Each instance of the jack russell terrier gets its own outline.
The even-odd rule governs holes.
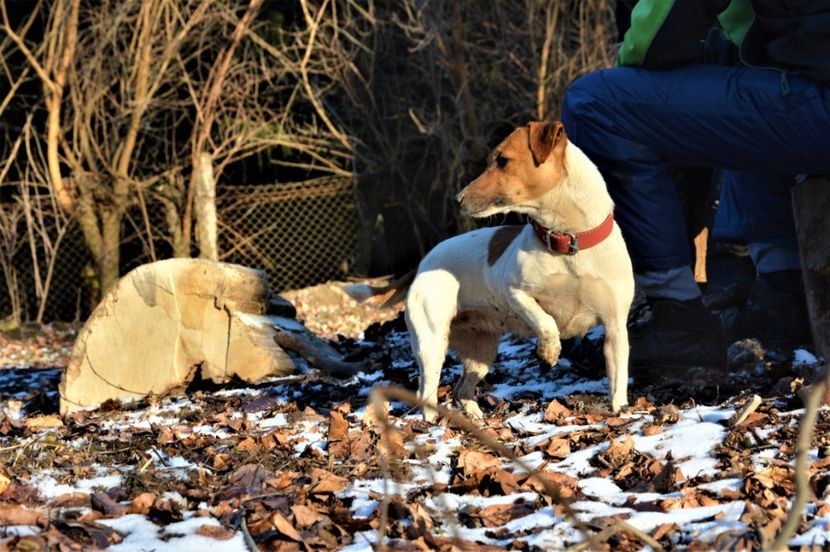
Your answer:
[[[462,214],[478,218],[510,212],[527,214],[530,224],[482,228],[442,241],[422,259],[414,279],[405,277],[385,287],[351,286],[346,292],[358,300],[396,290],[401,297],[409,284],[405,312],[413,351],[420,368],[419,396],[426,404],[436,404],[440,374],[449,345],[462,358],[463,376],[454,389],[455,400],[473,417],[484,417],[475,399],[475,390],[496,358],[500,337],[505,333],[538,337],[537,355],[554,366],[561,352],[560,339],[581,336],[598,323],[605,326],[604,350],[612,411],[617,411],[627,403],[629,345],[626,323],[634,292],[633,270],[623,238],[613,219],[613,203],[598,169],[579,148],[569,142],[561,122],[532,122],[513,131],[493,152],[484,173],[455,196]],[[425,407],[424,416],[429,420],[436,418],[435,408]]]

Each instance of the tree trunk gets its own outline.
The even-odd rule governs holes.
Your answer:
[[[826,360],[830,358],[830,220],[826,217],[830,211],[830,178],[814,178],[793,187],[793,207],[802,262],[806,296],[815,345]]]
[[[95,252],[99,275],[101,282],[101,288],[102,298],[117,283],[120,277],[120,238],[122,222],[122,217],[120,211],[104,213],[103,218],[103,227],[101,235],[101,245],[99,250]]]
[[[196,221],[196,235],[200,252],[200,257],[214,261],[218,261],[217,230],[217,219],[215,185],[212,159],[209,154],[203,152],[198,156],[197,165],[193,167],[195,182],[194,209]]]

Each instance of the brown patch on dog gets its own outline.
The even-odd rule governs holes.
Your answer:
[[[528,123],[528,128],[529,148],[533,156],[534,166],[537,167],[546,161],[554,149],[555,144],[567,136],[565,133],[563,124],[557,120],[552,122],[532,122]]]
[[[568,176],[564,161],[568,139],[561,122],[548,122],[533,122],[512,132],[494,151],[484,172],[458,194],[457,199],[460,203],[462,213],[469,216],[476,216],[480,213],[493,214],[493,208],[505,213],[515,206],[525,206],[560,184]]]
[[[499,259],[510,244],[523,229],[523,225],[506,225],[498,228],[493,234],[488,245],[488,252],[487,261],[489,266],[493,266]]]

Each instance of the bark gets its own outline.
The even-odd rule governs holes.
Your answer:
[[[793,189],[793,207],[802,262],[806,296],[815,345],[826,359],[830,358],[830,220],[826,217],[830,210],[830,178],[817,178],[798,184]]]
[[[212,158],[208,153],[202,153],[198,159],[198,164],[193,169],[195,176],[195,188],[194,209],[196,221],[196,234],[201,258],[218,261],[217,230],[217,217],[215,183]]]

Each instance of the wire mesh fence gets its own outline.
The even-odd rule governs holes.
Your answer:
[[[220,260],[257,268],[265,272],[273,289],[280,290],[297,288],[344,276],[349,273],[354,258],[358,226],[358,216],[351,178],[327,177],[300,183],[219,187],[217,191]]]
[[[346,276],[354,262],[359,224],[352,179],[328,177],[304,182],[259,185],[221,186],[217,190],[220,260],[264,270],[274,290],[294,289]],[[43,312],[43,320],[77,320],[86,317],[93,307],[97,292],[93,269],[94,263],[76,223],[68,220],[63,236],[54,252],[54,267]],[[20,237],[3,273],[4,285],[0,292],[0,320],[12,316],[16,304],[22,320],[35,320],[41,301],[36,280],[45,276],[50,257],[37,245],[33,251],[26,239],[27,231],[25,218],[16,219],[14,232],[6,233]],[[148,259],[146,253],[133,245],[122,249],[122,273]],[[142,243],[129,230],[125,230],[124,244]],[[15,204],[0,204],[1,209],[17,208]],[[5,235],[7,251],[11,245]],[[47,224],[55,218],[46,216]],[[53,227],[49,230],[54,234],[58,231]],[[48,215],[49,206],[43,206]]]

